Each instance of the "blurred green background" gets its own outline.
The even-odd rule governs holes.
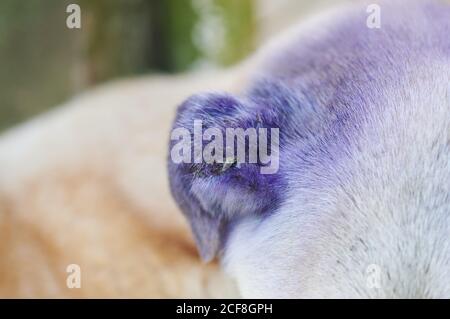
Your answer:
[[[213,68],[230,65],[241,59],[254,49],[256,24],[253,0],[35,0],[0,0],[0,111],[0,131],[63,102],[69,97],[96,84],[115,78],[152,73],[174,73],[203,68]],[[66,13],[66,7],[72,3],[78,4],[81,9],[81,29],[69,29],[66,25],[66,20],[70,13]]]

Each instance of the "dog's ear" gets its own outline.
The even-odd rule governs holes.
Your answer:
[[[275,171],[271,173],[263,171],[273,164],[259,158],[255,161],[249,154],[259,154],[261,146],[268,147],[271,161],[278,160],[274,145],[278,146],[272,131],[267,129],[264,142],[259,134],[257,143],[252,143],[249,136],[245,137],[245,163],[240,162],[235,158],[227,158],[226,149],[230,147],[226,129],[242,129],[253,128],[257,130],[271,127],[270,114],[263,113],[248,105],[249,101],[244,101],[227,94],[214,93],[192,96],[179,107],[171,134],[169,161],[169,171],[171,191],[182,211],[188,219],[201,255],[205,261],[210,261],[221,251],[230,226],[236,220],[249,216],[258,216],[270,211],[279,201],[277,165]],[[235,152],[239,141],[230,146]]]

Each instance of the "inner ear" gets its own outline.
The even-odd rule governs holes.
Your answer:
[[[209,94],[195,95],[184,102],[179,108],[173,127],[170,145],[169,171],[171,191],[179,206],[189,221],[201,254],[204,260],[210,260],[220,252],[230,226],[238,219],[251,216],[262,216],[273,210],[280,201],[280,177],[276,170],[271,174],[264,173],[270,166],[266,159],[271,156],[272,161],[277,155],[274,146],[275,137],[270,129],[264,127],[268,115],[258,113],[257,108],[240,99],[227,94]],[[238,134],[244,133],[244,137],[239,140],[239,136],[230,137],[231,132]],[[260,147],[273,147],[269,151],[261,152]],[[266,129],[265,134],[261,134],[259,129]],[[265,154],[267,158],[262,159],[259,154]],[[242,158],[242,146],[245,154]],[[246,136],[253,133],[257,136]],[[256,159],[253,157],[256,150]]]

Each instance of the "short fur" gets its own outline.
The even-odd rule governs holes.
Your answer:
[[[359,5],[336,11],[313,25],[321,32],[307,32],[301,27],[283,41],[271,45],[258,56],[259,63],[253,70],[253,81],[239,96],[232,96],[225,93],[201,94],[191,97],[180,108],[173,127],[190,127],[195,118],[223,129],[227,126],[248,128],[258,125],[280,128],[280,171],[271,177],[257,175],[259,164],[248,164],[213,175],[206,165],[175,164],[168,160],[173,194],[190,222],[203,256],[208,260],[218,253],[229,273],[236,278],[244,297],[421,297],[450,298],[450,101],[450,6],[431,1],[381,1],[381,29],[366,28],[367,6]],[[379,286],[371,287],[369,270],[374,265],[379,271]]]

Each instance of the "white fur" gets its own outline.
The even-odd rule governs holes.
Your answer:
[[[450,84],[449,61],[419,62],[401,81],[401,87],[384,91],[381,103],[386,103],[385,111],[374,115],[362,130],[355,156],[349,156],[344,166],[352,170],[352,180],[343,179],[338,187],[322,187],[318,189],[299,190],[297,186],[298,178],[328,178],[319,170],[308,176],[290,176],[288,200],[276,213],[264,220],[248,219],[233,230],[227,245],[224,266],[236,280],[244,297],[270,298],[295,297],[310,298],[409,297],[450,298],[450,194]],[[376,286],[371,285],[372,275],[369,271],[372,265],[378,267]],[[332,174],[340,176],[339,166]]]

